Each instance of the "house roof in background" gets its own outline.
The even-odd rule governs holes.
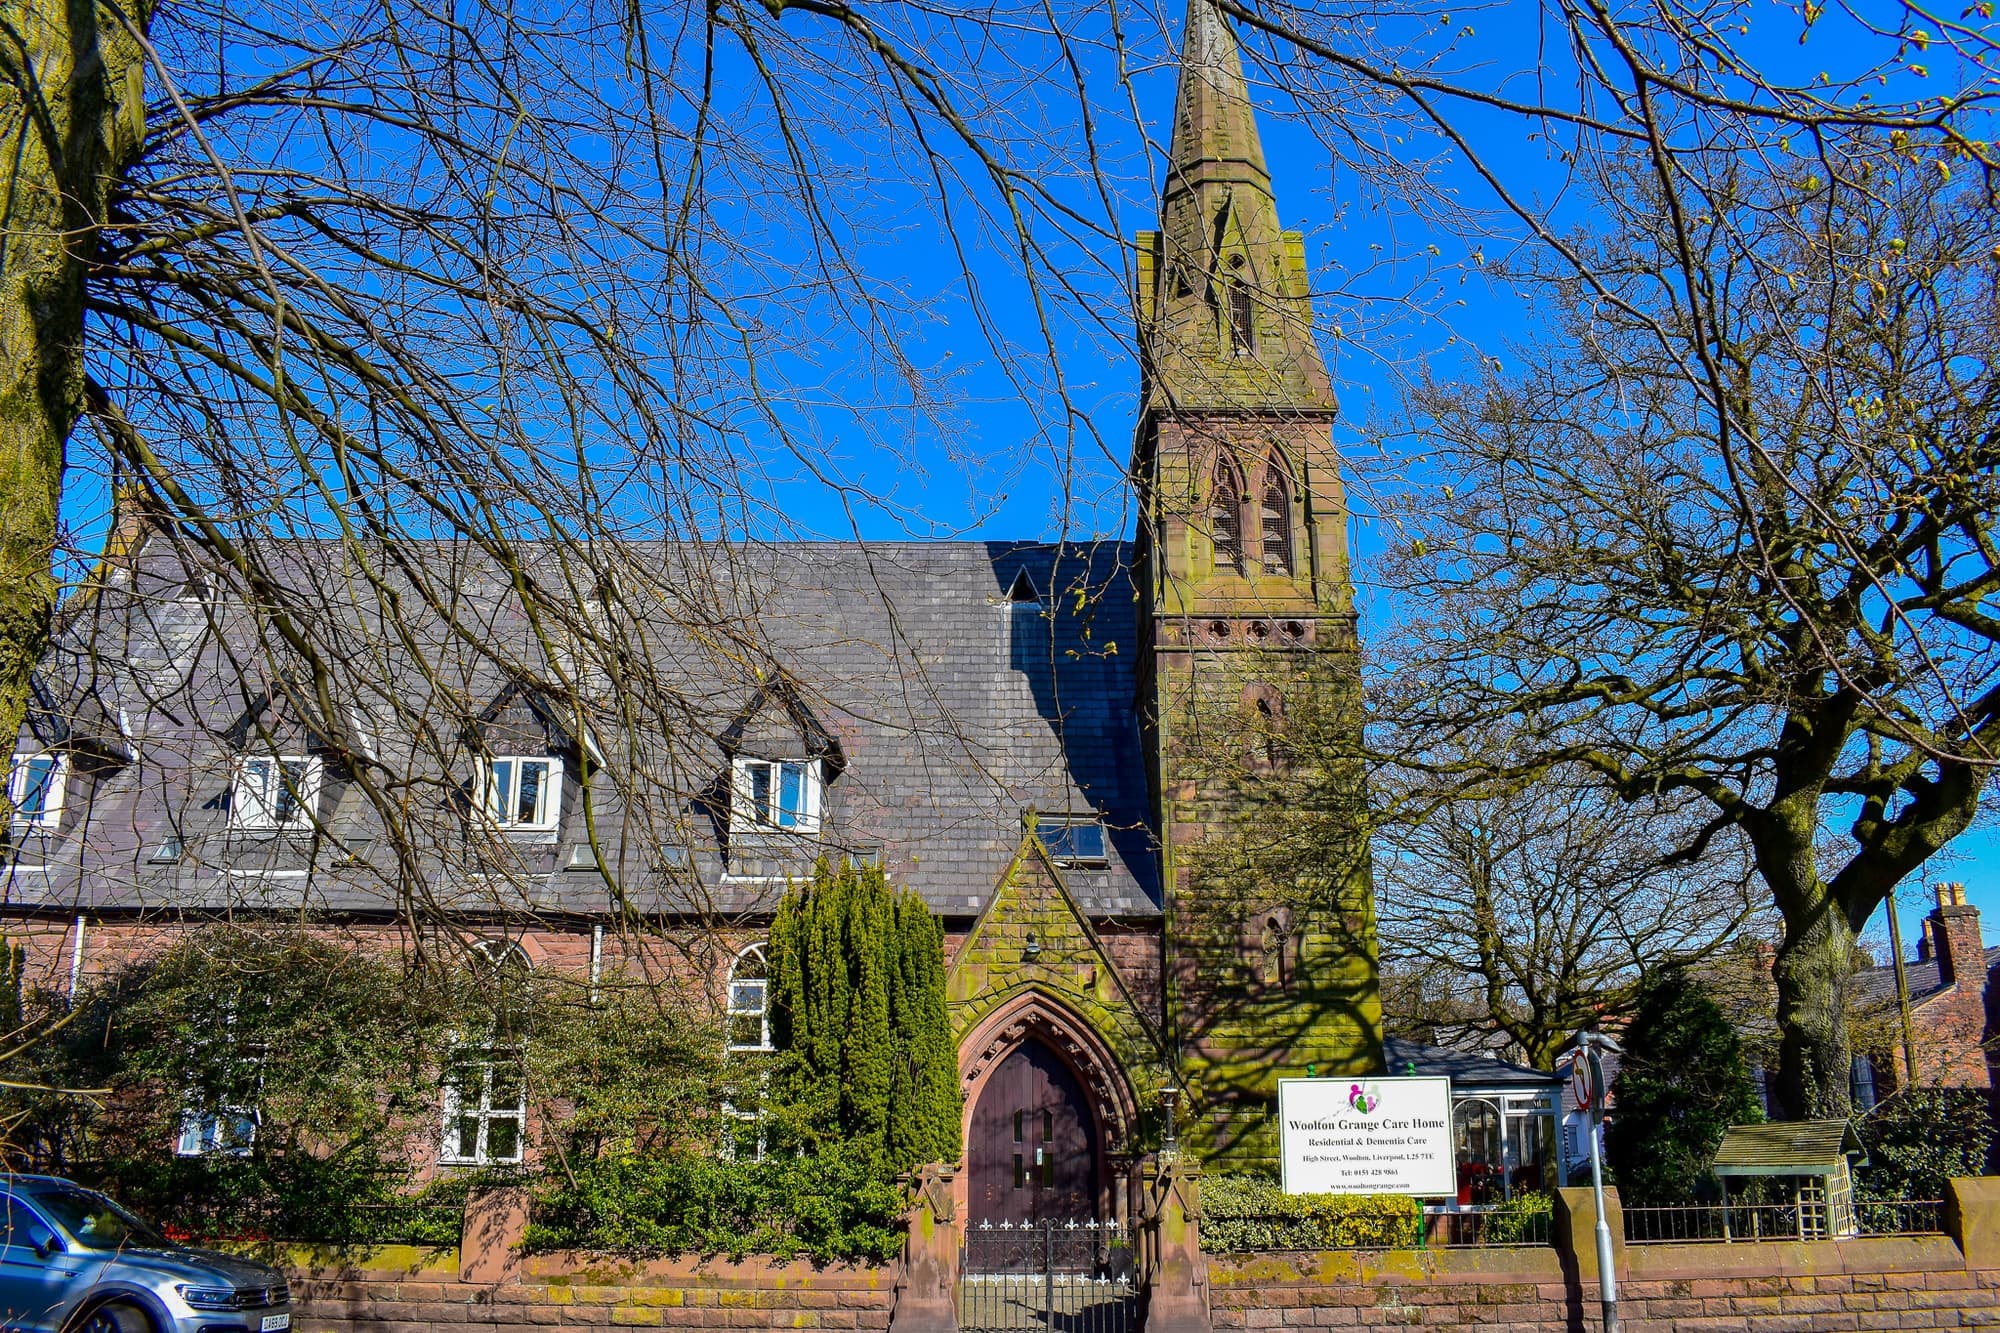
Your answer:
[[[1454,1091],[1546,1091],[1564,1082],[1561,1075],[1501,1060],[1493,1055],[1456,1050],[1392,1036],[1384,1039],[1385,1066],[1389,1076],[1441,1076],[1451,1078]]]
[[[1859,970],[1851,980],[1853,998],[1859,1006],[1869,1009],[1894,1005],[1896,997],[1894,967],[1892,962]],[[1904,964],[1912,1006],[1919,1006],[1947,989],[1941,979],[1937,961],[1934,957],[1923,961],[1911,960]],[[1988,946],[1983,949],[1985,966],[1989,971],[2000,964],[2000,946]]]

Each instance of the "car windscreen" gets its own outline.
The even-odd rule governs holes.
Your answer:
[[[48,1214],[83,1247],[96,1250],[115,1250],[128,1247],[159,1248],[170,1244],[151,1226],[103,1196],[76,1187],[56,1186],[30,1186],[22,1191]]]

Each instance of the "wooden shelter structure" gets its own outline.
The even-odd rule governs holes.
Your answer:
[[[1711,1168],[1722,1189],[1724,1240],[1732,1239],[1732,1210],[1728,1204],[1731,1180],[1775,1179],[1789,1181],[1795,1192],[1790,1204],[1794,1214],[1792,1222],[1800,1239],[1819,1239],[1856,1234],[1858,1229],[1853,1196],[1853,1168],[1867,1163],[1865,1150],[1850,1122],[1839,1119],[1741,1124],[1728,1130],[1716,1152]],[[1750,1206],[1746,1218],[1759,1234],[1769,1234],[1761,1207]]]

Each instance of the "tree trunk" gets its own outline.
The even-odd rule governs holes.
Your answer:
[[[81,414],[84,396],[84,293],[112,185],[138,158],[143,136],[145,66],[140,44],[111,10],[89,0],[11,0],[0,23],[0,312],[0,732],[12,745],[25,711],[30,679],[44,649],[57,590],[52,570],[67,437]],[[152,11],[150,0],[124,5],[129,20],[143,32]]]
[[[1775,959],[1780,1039],[1777,1099],[1787,1119],[1846,1118],[1850,1113],[1851,1055],[1847,1022],[1847,987],[1854,968],[1855,932],[1822,885],[1816,902],[1800,913],[1787,913],[1786,934]]]

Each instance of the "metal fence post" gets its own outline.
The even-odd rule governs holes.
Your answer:
[[[1045,1264],[1044,1278],[1045,1283],[1044,1319],[1048,1327],[1053,1327],[1055,1323],[1055,1221],[1049,1220],[1043,1223],[1045,1238],[1044,1252]]]

